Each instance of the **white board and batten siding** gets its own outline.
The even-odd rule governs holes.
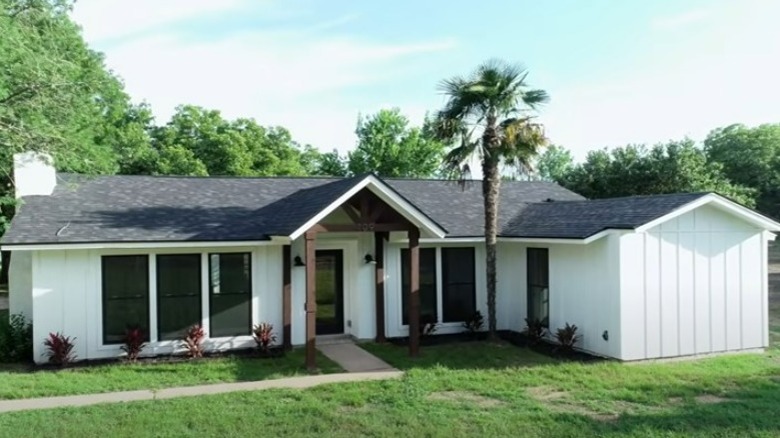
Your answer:
[[[50,332],[58,332],[76,338],[74,352],[79,359],[94,359],[119,357],[122,353],[119,345],[102,345],[102,300],[101,257],[105,255],[149,254],[149,289],[150,335],[152,340],[145,351],[146,354],[167,354],[180,347],[180,341],[156,341],[156,305],[155,254],[202,253],[202,323],[207,332],[209,324],[208,310],[209,294],[207,254],[211,252],[251,252],[252,260],[252,298],[251,307],[252,323],[269,322],[281,330],[282,251],[281,246],[262,246],[249,248],[221,248],[217,251],[212,248],[170,248],[151,250],[59,250],[31,251],[32,265],[32,285],[31,290],[34,345],[34,361],[45,362],[42,342]],[[204,347],[210,350],[250,347],[255,343],[249,335],[225,338],[213,338],[204,340]]]
[[[633,360],[698,355],[728,351],[760,349],[768,346],[767,281],[767,253],[768,233],[711,205],[705,205],[667,221],[643,233],[628,233],[620,236],[620,289],[622,345],[620,359]]]
[[[618,236],[608,236],[587,245],[555,244],[525,244],[501,242],[498,247],[498,267],[497,308],[499,329],[522,332],[526,325],[525,318],[527,314],[527,248],[547,248],[549,257],[549,335],[552,337],[557,328],[563,328],[567,323],[577,325],[582,339],[578,347],[586,351],[599,355],[615,357],[619,356],[620,340],[620,327],[617,254],[618,250]],[[604,340],[603,335],[606,330],[608,339]]]

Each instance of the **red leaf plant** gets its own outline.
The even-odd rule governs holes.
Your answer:
[[[69,337],[58,332],[56,333],[50,333],[43,343],[46,349],[45,356],[47,356],[50,363],[64,367],[75,360],[76,356],[73,352],[75,345],[75,337]]]

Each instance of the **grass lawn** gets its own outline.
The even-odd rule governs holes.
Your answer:
[[[73,368],[55,371],[42,371],[30,372],[24,367],[9,365],[0,365],[0,399],[10,399],[62,395],[82,394],[141,389],[157,389],[166,387],[185,386],[212,383],[263,380],[308,374],[304,366],[304,349],[296,349],[281,358],[265,359],[242,357],[227,357],[175,363],[150,363],[128,364],[121,363],[91,367]],[[317,361],[323,373],[341,372],[340,367],[320,354]]]
[[[200,435],[213,436],[262,435],[389,436],[594,436],[777,436],[780,432],[780,358],[776,352],[766,355],[736,355],[689,362],[626,365],[612,362],[590,364],[556,363],[528,351],[501,343],[446,345],[423,348],[423,357],[416,362],[405,359],[402,347],[367,345],[367,349],[409,372],[403,379],[393,381],[338,384],[303,390],[274,390],[57,410],[56,420],[52,420],[52,411],[31,411],[0,415],[0,434],[13,435],[23,429],[28,436],[169,436]],[[441,366],[445,358],[453,367]]]

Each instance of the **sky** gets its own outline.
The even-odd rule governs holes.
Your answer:
[[[443,79],[468,73],[485,60],[498,58],[526,66],[530,86],[547,90],[552,99],[538,114],[552,143],[568,147],[580,160],[591,149],[641,143],[649,144],[686,137],[701,141],[711,129],[739,122],[749,125],[780,121],[780,0],[587,0],[526,1],[396,0],[389,2],[355,0],[78,0],[72,13],[91,46],[105,54],[107,65],[122,78],[135,102],[148,101],[159,123],[166,122],[179,104],[193,104],[220,110],[226,118],[252,117],[264,125],[280,125],[289,129],[296,140],[326,150],[348,151],[355,146],[354,128],[359,114],[370,114],[382,108],[399,107],[416,125],[445,102],[436,85]]]

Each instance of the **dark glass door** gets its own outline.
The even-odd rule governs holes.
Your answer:
[[[316,320],[316,334],[320,335],[327,334],[340,334],[344,332],[343,278],[343,254],[341,250],[318,250],[316,254],[316,301],[317,305]]]

